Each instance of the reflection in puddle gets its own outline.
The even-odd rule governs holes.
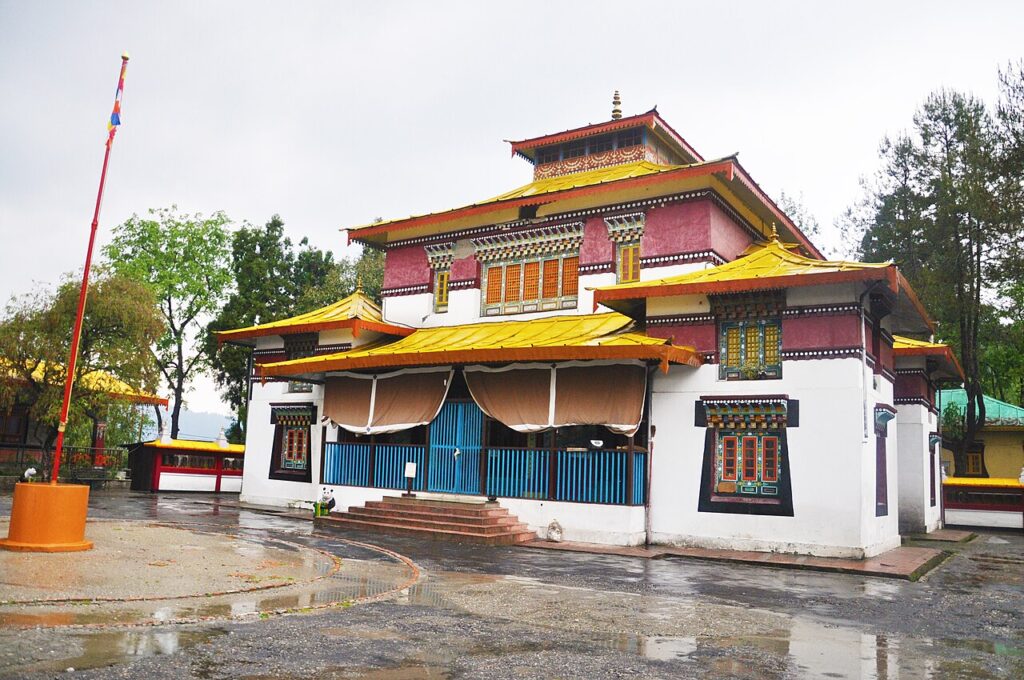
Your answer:
[[[131,602],[95,602],[0,606],[0,626],[19,627],[47,627],[100,624],[127,624],[180,623],[202,620],[247,617],[263,613],[300,610],[335,605],[385,594],[398,588],[410,578],[412,571],[404,564],[389,564],[376,561],[345,560],[340,571],[324,579],[311,583],[209,597]]]
[[[63,671],[68,668],[79,670],[113,665],[134,658],[173,654],[184,648],[205,643],[216,637],[225,634],[224,630],[212,628],[198,631],[154,630],[136,630],[112,632],[85,633],[73,636],[78,645],[78,656],[39,663],[19,669],[26,672],[53,671]]]

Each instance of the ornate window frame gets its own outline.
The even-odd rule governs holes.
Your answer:
[[[424,246],[431,271],[431,287],[433,294],[433,312],[438,313],[448,312],[449,295],[449,289],[451,267],[454,260],[454,252],[455,246],[454,241]]]
[[[705,396],[695,403],[695,426],[705,428],[705,447],[698,507],[698,512],[707,512],[783,516],[793,516],[793,508],[787,430],[799,424],[799,403],[783,395],[759,395],[755,396]]]
[[[583,238],[583,222],[573,222],[543,228],[489,236],[473,240],[477,260],[481,265],[481,316],[487,316],[571,309],[575,309],[578,304],[579,249]]]
[[[271,423],[274,427],[274,434],[268,479],[309,483],[312,479],[312,427],[316,420],[317,407],[313,401],[289,403],[271,404]],[[293,446],[298,446],[302,450],[296,451]]]

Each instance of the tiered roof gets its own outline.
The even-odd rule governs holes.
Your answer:
[[[337,302],[322,308],[282,320],[274,321],[239,329],[216,332],[218,343],[232,343],[253,346],[257,337],[295,334],[349,328],[356,337],[363,330],[401,337],[411,334],[414,329],[385,322],[380,307],[361,291],[357,291]]]
[[[395,241],[432,236],[454,231],[514,222],[522,217],[522,208],[530,208],[531,219],[553,218],[576,211],[656,197],[667,197],[710,190],[716,193],[756,230],[769,236],[769,225],[776,222],[785,237],[796,242],[807,255],[822,258],[822,254],[790,219],[763,191],[733,156],[706,161],[654,111],[510,143],[514,153],[534,162],[538,149],[548,145],[586,138],[641,125],[668,145],[683,164],[661,164],[646,160],[630,159],[619,164],[539,179],[497,196],[451,209],[369,224],[347,229],[348,238],[373,247],[382,247]]]
[[[338,353],[259,365],[256,369],[260,376],[308,376],[326,372],[365,369],[476,363],[501,363],[531,361],[558,361],[600,359],[630,359],[659,361],[666,368],[669,362],[698,366],[703,361],[693,347],[672,346],[668,340],[649,337],[634,330],[635,324],[631,319],[616,313],[539,318],[528,321],[485,322],[464,325],[422,329],[403,339]]]
[[[957,358],[948,345],[944,344],[910,338],[896,335],[893,342],[894,352],[897,357],[923,356],[934,359],[939,362],[939,370],[948,377],[962,381],[964,377],[964,372]]]
[[[105,371],[93,371],[84,374],[77,380],[77,385],[89,391],[105,393],[115,398],[136,403],[167,406],[169,400],[136,388]],[[50,367],[44,362],[39,362],[34,368],[31,375],[33,380],[43,381],[48,370],[54,370],[65,376],[66,368],[60,365],[54,365]],[[19,380],[18,375],[8,360],[0,358],[0,379]],[[25,368],[32,367],[30,362]]]
[[[855,281],[884,283],[890,294],[897,298],[897,308],[895,313],[907,330],[929,332],[933,329],[930,318],[914,292],[893,263],[866,263],[837,260],[833,261],[813,259],[796,253],[797,244],[785,243],[774,237],[769,241],[752,245],[736,260],[718,266],[665,278],[592,288],[595,302],[633,316],[641,317],[648,298],[677,296],[691,294],[720,294],[834,284]]]
[[[510,141],[512,153],[534,163],[537,149],[546,146],[599,135],[614,131],[641,126],[660,136],[685,156],[694,161],[703,161],[703,157],[669,125],[661,118],[655,108],[645,113],[576,128],[519,141]]]

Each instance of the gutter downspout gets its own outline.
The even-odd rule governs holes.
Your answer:
[[[647,452],[645,468],[644,529],[645,535],[644,547],[649,547],[651,543],[652,530],[651,525],[651,474],[653,461],[654,443],[656,429],[653,425],[653,379],[658,366],[650,366],[648,370],[647,383],[645,399],[647,407]]]
[[[869,286],[858,298],[860,313],[860,327],[862,358],[861,380],[862,384],[862,423],[863,427],[862,436],[862,444],[866,444],[868,440],[868,400],[866,339],[866,333],[865,329],[866,317],[863,301],[874,289],[880,282],[876,281]],[[880,359],[876,357],[876,362]]]

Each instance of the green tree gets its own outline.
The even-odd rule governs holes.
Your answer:
[[[153,391],[157,380],[157,369],[152,355],[137,348],[153,345],[163,332],[163,325],[149,290],[135,281],[98,270],[91,280],[84,318],[69,415],[69,445],[88,445],[94,423],[126,405],[98,373],[113,376],[137,390]],[[0,380],[0,411],[17,404],[27,407],[33,427],[30,438],[41,443],[48,455],[54,442],[63,394],[66,368],[80,284],[69,275],[56,291],[42,291],[10,300],[0,321],[0,354],[7,379]]]
[[[993,312],[1005,303],[1000,294],[1012,272],[1023,231],[1020,223],[1006,207],[1013,201],[1006,188],[1020,185],[1022,168],[1005,162],[1005,135],[983,102],[968,95],[943,89],[929,96],[914,118],[913,132],[881,143],[882,167],[860,205],[848,211],[847,226],[860,231],[860,255],[867,260],[896,260],[938,322],[939,335],[956,347],[964,368],[967,397],[963,436],[954,453],[957,474],[964,471],[965,453],[985,420],[983,355],[984,328],[991,324]]]
[[[296,248],[290,239],[284,235],[284,223],[277,214],[262,227],[247,225],[236,231],[232,238],[230,270],[233,278],[233,291],[208,328],[206,350],[210,358],[214,379],[236,416],[236,421],[228,435],[235,441],[244,441],[244,426],[246,415],[250,349],[231,345],[218,347],[215,332],[248,326],[291,316],[323,306],[304,296],[308,290],[319,288],[336,275],[336,270],[348,264],[335,262],[332,253],[313,248],[304,237]]]
[[[116,271],[144,283],[152,291],[167,330],[151,347],[158,367],[175,401],[171,414],[171,436],[177,438],[181,408],[191,379],[207,368],[208,360],[203,334],[208,318],[218,310],[230,284],[228,217],[219,212],[209,216],[179,214],[175,205],[168,209],[149,210],[149,220],[135,215],[114,229],[113,240],[103,251]]]

